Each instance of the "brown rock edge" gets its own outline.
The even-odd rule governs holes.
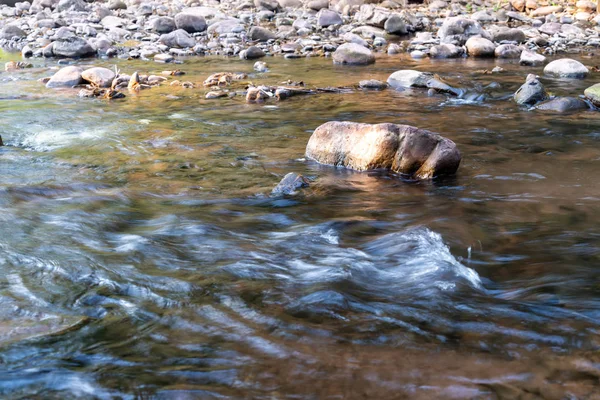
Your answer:
[[[461,155],[454,142],[436,133],[410,126],[387,123],[377,124],[368,124],[349,122],[330,121],[318,127],[311,136],[306,148],[306,157],[322,164],[344,167],[360,171],[376,169],[386,169],[402,174],[421,179],[429,179],[437,176],[454,174],[458,169],[461,159]]]

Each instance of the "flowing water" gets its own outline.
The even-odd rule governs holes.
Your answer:
[[[494,61],[415,61],[401,56],[382,58],[372,67],[334,67],[329,59],[268,59],[269,73],[253,73],[252,63],[235,59],[199,58],[184,61],[185,79],[200,84],[213,71],[247,72],[251,82],[273,84],[292,79],[313,87],[353,85],[362,79],[386,79],[394,70],[412,68],[436,72],[473,94],[459,100],[418,91],[360,91],[296,97],[281,103],[246,104],[243,98],[204,100],[205,89],[154,88],[115,102],[78,98],[73,90],[48,90],[36,79],[51,75],[56,61],[34,60],[34,69],[0,74],[0,132],[6,145],[0,149],[0,397],[8,399],[63,398],[152,398],[161,399],[230,398],[277,399],[404,398],[551,399],[600,397],[600,354],[600,114],[592,110],[560,115],[518,108],[509,98],[533,69],[503,61],[504,74],[484,74]],[[439,132],[455,141],[464,156],[456,178],[416,183],[381,173],[360,173],[323,166],[302,159],[311,131],[328,120],[405,123]],[[313,179],[312,187],[295,197],[273,198],[268,193],[291,170]],[[595,72],[585,81],[542,79],[553,94],[577,96],[598,79]],[[96,65],[117,66],[123,71],[161,72],[166,67],[148,62],[94,60]],[[600,64],[600,58],[581,57],[586,65]]]

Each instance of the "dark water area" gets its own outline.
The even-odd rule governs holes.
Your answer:
[[[417,61],[402,56],[381,58],[370,67],[334,67],[329,59],[266,59],[271,71],[257,74],[249,61],[214,58],[188,59],[180,67],[198,89],[161,86],[113,102],[77,98],[75,90],[48,90],[36,79],[51,75],[55,62],[34,60],[34,69],[0,74],[0,132],[6,145],[0,149],[0,397],[8,399],[120,398],[191,399],[201,398],[308,399],[370,398],[589,399],[600,397],[600,180],[600,113],[590,110],[560,115],[518,107],[509,98],[531,72],[542,76],[542,69],[521,67],[514,61],[499,62],[505,73],[484,74],[496,65],[493,60]],[[329,120],[402,123],[436,131],[456,142],[464,158],[456,177],[416,183],[384,173],[360,173],[318,165],[303,158],[306,144],[314,128]],[[418,91],[356,91],[346,94],[323,94],[249,105],[242,98],[205,100],[201,82],[214,71],[245,72],[256,85],[303,80],[308,87],[351,86],[363,79],[385,79],[398,68],[431,71],[474,94],[460,99]],[[291,170],[313,179],[312,187],[295,197],[273,198],[268,193]],[[577,96],[599,79],[593,72],[585,81],[541,78],[554,95]],[[158,73],[169,66],[131,61],[116,61],[121,72]],[[600,58],[577,56],[586,66],[600,65]],[[114,62],[94,60],[95,65],[112,66]]]

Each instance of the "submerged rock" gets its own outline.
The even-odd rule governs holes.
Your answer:
[[[387,80],[388,84],[394,89],[401,90],[413,87],[431,89],[440,92],[448,93],[457,96],[464,94],[462,90],[455,88],[441,81],[432,73],[413,70],[401,70],[393,73]]]
[[[551,100],[546,101],[537,105],[535,108],[539,110],[548,111],[552,111],[561,113],[566,112],[581,110],[589,108],[588,104],[580,98],[570,97],[558,97]]]
[[[182,29],[189,33],[204,32],[207,28],[207,24],[205,19],[203,16],[190,13],[182,13],[175,15],[174,20],[177,29]]]
[[[82,76],[83,70],[82,68],[75,66],[69,66],[61,69],[54,74],[47,83],[46,86],[48,88],[67,87],[71,87],[79,84],[83,82]]]
[[[260,72],[266,72],[268,71],[268,67],[266,63],[261,61],[257,61],[254,65],[253,68],[255,71]]]
[[[363,80],[359,82],[359,87],[365,89],[382,90],[388,87],[388,85],[384,82],[378,80],[372,79],[368,80]]]
[[[464,48],[451,44],[442,44],[434,46],[430,49],[430,56],[433,58],[456,58],[460,57],[464,55]]]
[[[271,196],[292,195],[296,194],[298,190],[309,186],[310,182],[303,176],[294,172],[290,172],[284,176],[284,177],[272,191]]]
[[[365,65],[375,63],[375,58],[371,50],[361,45],[354,43],[345,43],[338,47],[332,56],[333,62],[336,64]]]
[[[318,25],[322,27],[328,27],[334,25],[342,25],[343,21],[340,15],[336,12],[332,10],[325,9],[321,9],[317,17]]]
[[[531,74],[526,78],[526,82],[515,92],[514,98],[515,102],[520,105],[533,105],[548,98],[548,95],[545,90],[543,86],[536,75]]]
[[[306,157],[322,164],[344,167],[361,171],[375,169],[384,169],[422,179],[426,179],[442,175],[454,174],[458,168],[461,160],[461,156],[454,142],[435,133],[410,126],[385,123],[376,125],[348,122],[330,121],[317,128],[309,139],[306,150]]]
[[[589,72],[587,68],[583,64],[578,61],[572,59],[566,58],[556,60],[549,63],[544,69],[545,74],[563,78],[567,78],[582,79],[586,77]]]

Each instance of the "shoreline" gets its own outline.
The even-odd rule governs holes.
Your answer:
[[[366,4],[361,0],[321,1],[282,0],[233,1],[215,6],[188,2],[192,5],[112,0],[106,3],[87,3],[82,0],[34,0],[32,5],[26,2],[0,7],[0,47],[9,52],[20,51],[24,57],[67,58],[108,58],[152,60],[159,62],[176,62],[179,56],[209,55],[230,56],[252,59],[279,55],[288,58],[315,57],[330,57],[344,44],[360,47],[365,53],[394,55],[407,52],[414,58],[448,58],[475,57],[520,58],[524,50],[537,56],[589,52],[594,52],[600,45],[600,19],[596,14],[595,3],[583,0],[577,2],[575,6],[546,6],[530,0],[525,6],[527,12],[518,12],[519,0],[508,2],[483,2],[479,5],[433,1],[428,6],[412,4],[406,7],[389,0],[376,4]],[[365,62],[351,58],[333,61],[345,64],[359,64]]]

